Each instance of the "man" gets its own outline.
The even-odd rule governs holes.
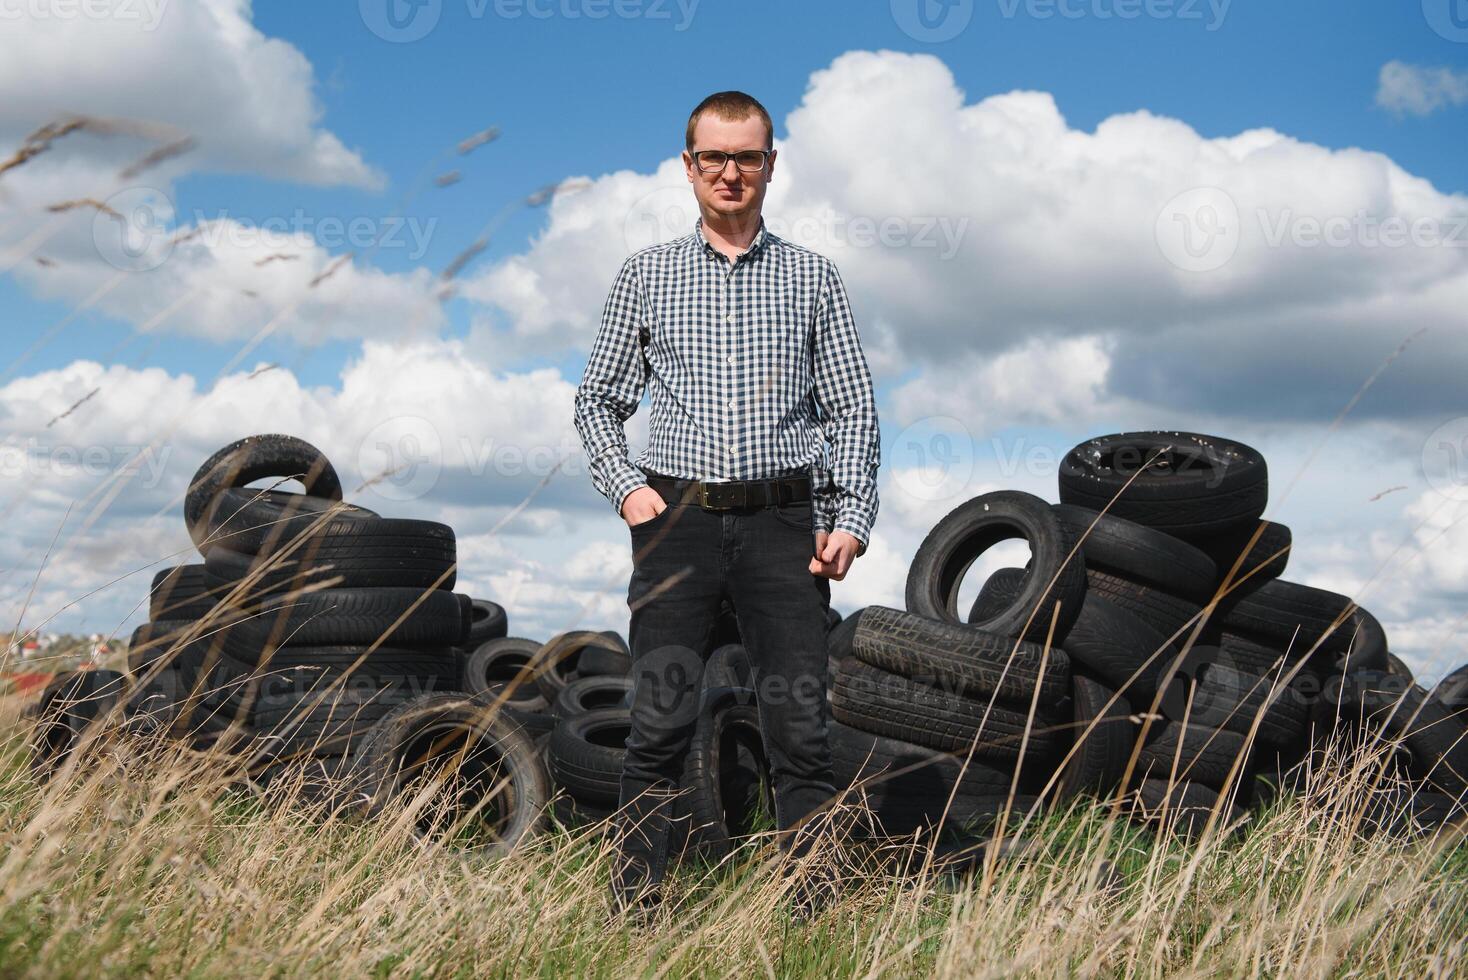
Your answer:
[[[618,818],[618,857],[613,876],[613,903],[645,913],[656,907],[667,858],[671,805],[697,715],[699,680],[722,603],[731,605],[752,666],[782,845],[799,855],[810,841],[795,830],[834,794],[827,734],[825,620],[832,579],[841,580],[865,549],[877,510],[878,426],[870,377],[841,279],[829,259],[768,233],[760,212],[776,165],[771,117],[755,98],[733,91],[711,94],[689,116],[682,159],[701,214],[690,234],[628,256],[611,290],[575,403],[575,419],[596,486],[627,523],[634,555],[628,596],[634,687]],[[623,424],[651,386],[651,444],[630,463]]]

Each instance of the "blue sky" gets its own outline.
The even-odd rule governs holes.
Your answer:
[[[148,147],[132,139],[78,135],[0,179],[0,411],[27,457],[99,445],[120,458],[152,441],[175,451],[149,486],[108,493],[109,473],[46,470],[24,487],[13,483],[6,512],[27,515],[25,540],[13,543],[2,588],[19,596],[55,525],[98,506],[42,600],[65,610],[56,623],[106,631],[137,620],[135,578],[72,602],[177,544],[176,490],[213,446],[253,430],[280,427],[330,444],[341,467],[366,469],[377,427],[425,419],[445,444],[436,482],[383,503],[383,510],[436,514],[460,529],[467,587],[507,600],[529,632],[620,625],[624,533],[583,475],[552,482],[533,508],[490,532],[533,481],[518,472],[492,486],[464,445],[560,444],[597,313],[642,202],[680,191],[655,172],[679,151],[688,111],[705,93],[737,87],[758,96],[775,118],[784,164],[765,214],[816,229],[811,243],[839,261],[875,366],[886,456],[881,541],[836,592],[838,606],[901,601],[899,573],[944,505],[984,489],[1017,485],[1054,499],[1047,457],[1082,438],[1129,426],[1214,430],[1250,441],[1269,454],[1280,512],[1297,531],[1292,575],[1364,599],[1423,666],[1468,658],[1456,621],[1468,596],[1462,514],[1439,507],[1430,447],[1462,415],[1456,379],[1468,368],[1468,247],[1376,248],[1352,223],[1343,247],[1320,248],[1308,240],[1309,222],[1354,216],[1424,221],[1451,234],[1468,210],[1468,13],[1460,0],[1340,5],[1073,0],[872,3],[394,0],[407,30],[433,27],[401,44],[385,29],[385,4],[117,0],[115,17],[93,21],[31,15],[0,33],[0,155],[64,111],[154,120],[198,141],[118,192],[160,192],[172,208],[165,231],[214,224],[236,233],[272,220],[305,222],[306,233],[274,264],[257,240],[182,244],[160,266],[118,278],[96,238],[111,226],[87,213],[51,218],[43,207],[108,179]],[[1220,192],[1243,219],[1243,249],[1213,268],[1184,270],[1159,236],[1171,205],[1198,188]],[[855,244],[819,217],[950,221],[963,235],[953,255]],[[903,449],[956,430],[969,457],[932,490]],[[435,277],[493,222],[486,249],[459,272],[459,293],[440,302]],[[332,222],[399,236],[369,256],[329,233]],[[513,206],[541,186],[590,177],[590,186],[537,209]],[[1357,388],[1415,330],[1426,328],[1336,426]],[[464,157],[454,145],[486,126],[502,136]],[[303,283],[336,259],[338,280],[313,293]],[[156,29],[140,29],[127,7],[157,9]],[[61,422],[51,420],[95,388],[99,394]],[[119,279],[113,291],[87,311],[81,302]]]

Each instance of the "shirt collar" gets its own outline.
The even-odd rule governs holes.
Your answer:
[[[758,230],[750,244],[740,256],[754,257],[767,243],[769,238],[765,221],[761,214]],[[697,243],[704,252],[709,253],[720,254],[707,239],[702,230],[702,215],[696,220],[694,233]]]

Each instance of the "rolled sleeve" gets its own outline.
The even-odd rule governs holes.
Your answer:
[[[635,262],[630,256],[624,263],[606,299],[598,332],[574,400],[574,421],[586,455],[593,485],[606,497],[620,517],[622,503],[630,492],[647,483],[644,475],[628,458],[624,422],[635,413],[646,386],[646,369],[637,336],[644,303]]]
[[[865,552],[878,509],[877,474],[880,463],[880,440],[873,386],[846,291],[836,266],[832,262],[828,267],[818,308],[813,357],[815,398],[831,453],[828,467],[820,469],[824,490],[817,495],[818,527],[850,533],[862,543],[858,554]]]

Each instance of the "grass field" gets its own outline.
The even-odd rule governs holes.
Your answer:
[[[596,831],[555,829],[502,859],[423,841],[409,831],[416,815],[407,799],[372,823],[330,816],[234,784],[226,761],[167,746],[125,742],[86,754],[43,784],[28,775],[20,723],[9,720],[1,787],[0,976],[70,977],[137,975],[240,976],[1015,976],[1468,976],[1468,854],[1455,830],[1414,842],[1359,833],[1363,782],[1374,777],[1374,760],[1331,763],[1298,795],[1279,801],[1238,834],[1214,828],[1193,846],[1153,835],[1092,800],[1006,829],[1024,845],[997,851],[962,875],[925,866],[916,848],[849,848],[837,857],[847,881],[841,899],[807,923],[792,921],[768,845],[751,844],[720,865],[684,864],[662,921],[640,930],[609,920],[606,904],[608,846]]]

